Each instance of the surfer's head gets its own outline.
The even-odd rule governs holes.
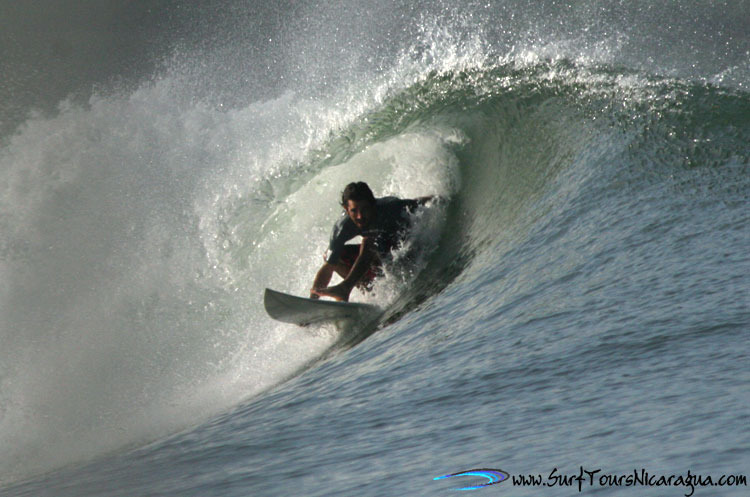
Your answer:
[[[374,194],[366,183],[362,182],[357,182],[348,184],[342,193],[342,205],[346,211],[350,219],[361,229],[366,228],[372,221],[375,217],[376,211],[375,206],[376,206]]]
[[[352,182],[346,186],[342,193],[342,199],[341,204],[345,209],[349,200],[362,201],[368,201],[375,205],[375,198],[373,193],[369,187],[365,182]]]

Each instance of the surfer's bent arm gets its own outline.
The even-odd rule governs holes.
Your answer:
[[[357,257],[350,269],[344,265],[331,264],[327,262],[319,271],[311,292],[319,296],[328,296],[340,301],[348,301],[351,291],[360,281],[370,267],[377,259],[377,255],[373,239],[369,237],[363,237]],[[331,270],[338,272],[344,280],[334,286],[328,287],[322,283],[330,281],[332,274],[326,266],[330,266]],[[318,287],[318,282],[322,285]]]
[[[327,287],[332,277],[334,270],[335,270],[334,265],[326,261],[318,271],[315,277],[311,291],[310,298],[316,299],[320,297],[315,293],[315,289],[316,290],[322,289]]]
[[[347,298],[344,300],[348,300],[348,294],[351,290],[361,279],[370,267],[375,259],[375,254],[376,254],[374,242],[371,237],[363,237],[360,246],[360,250],[356,260],[352,266],[350,271],[339,285],[347,289]]]

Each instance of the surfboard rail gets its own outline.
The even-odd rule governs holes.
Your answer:
[[[312,299],[292,295],[266,288],[264,292],[264,307],[269,316],[277,321],[304,326],[317,323],[347,320],[365,320],[381,313],[380,308],[371,304],[333,301],[320,299]]]

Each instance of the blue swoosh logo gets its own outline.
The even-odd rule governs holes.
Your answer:
[[[463,487],[455,490],[473,490],[500,483],[509,477],[508,473],[499,469],[484,469],[474,469],[456,473],[446,475],[433,478],[433,480],[439,480],[453,477],[464,476],[475,476],[485,478],[489,481],[478,485]]]

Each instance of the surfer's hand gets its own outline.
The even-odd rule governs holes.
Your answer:
[[[320,298],[320,296],[312,291],[311,290],[310,297],[308,298],[315,300]]]

